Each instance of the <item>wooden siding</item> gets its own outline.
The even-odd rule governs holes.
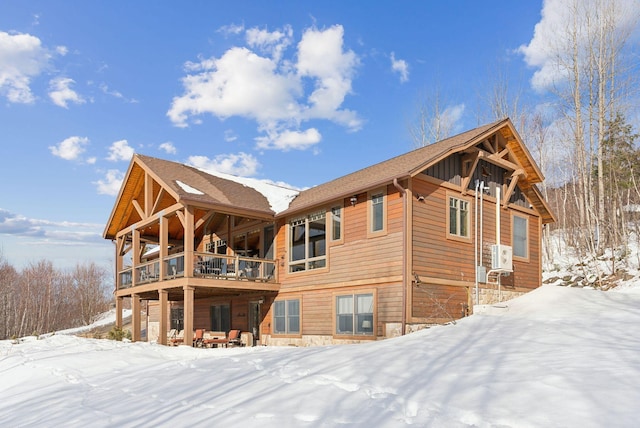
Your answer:
[[[359,195],[358,203],[354,206],[350,205],[348,200],[344,200],[343,219],[344,240],[338,244],[327,243],[327,267],[303,272],[288,273],[288,251],[286,239],[288,222],[279,224],[277,239],[277,252],[280,263],[280,273],[279,278],[282,293],[289,290],[302,288],[312,290],[319,287],[343,286],[350,281],[365,281],[376,278],[398,276],[402,276],[402,216],[403,202],[401,197],[393,186],[389,186],[387,190],[386,203],[386,232],[367,239],[369,205],[364,194]]]
[[[308,291],[302,294],[292,293],[290,298],[284,290],[279,293],[278,299],[301,298],[301,323],[303,335],[335,335],[334,305],[336,292],[340,294],[357,294],[375,291],[376,300],[374,304],[374,317],[377,327],[375,336],[384,336],[384,324],[393,322],[398,323],[402,320],[402,283],[384,283],[382,284],[369,284],[357,287],[350,287]],[[362,339],[369,338],[357,336]]]
[[[412,316],[416,318],[420,318],[429,323],[440,323],[447,322],[464,317],[467,314],[469,302],[469,287],[449,286],[422,283],[420,284],[414,284],[412,288]]]
[[[475,230],[475,201],[473,195],[469,195],[469,228],[470,238],[467,242],[447,238],[446,221],[448,207],[447,194],[456,194],[453,186],[442,186],[430,180],[417,177],[412,182],[413,193],[425,196],[424,201],[413,201],[413,212],[411,236],[413,248],[412,271],[428,283],[428,278],[436,278],[454,283],[460,288],[464,283],[473,284],[475,280],[474,236]],[[528,259],[513,258],[513,273],[501,278],[501,285],[520,291],[526,291],[536,288],[540,285],[540,269],[541,265],[540,242],[541,218],[531,210],[511,207],[501,210],[501,243],[512,247],[512,213],[528,218]],[[485,195],[483,206],[483,235],[482,244],[483,258],[482,263],[489,272],[491,268],[491,248],[496,242],[496,203],[493,197]],[[412,313],[419,313],[417,306],[420,302],[412,301]],[[481,287],[493,288],[492,285],[480,284]]]

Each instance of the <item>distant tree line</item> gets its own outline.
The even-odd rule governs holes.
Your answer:
[[[106,283],[108,276],[107,270],[93,263],[78,264],[74,269],[67,271],[55,269],[50,261],[43,260],[29,265],[20,271],[15,268],[0,254],[0,340],[35,334],[41,334],[91,324],[96,316],[108,310],[113,299]]]

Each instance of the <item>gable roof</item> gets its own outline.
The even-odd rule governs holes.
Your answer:
[[[274,212],[265,196],[253,188],[231,180],[212,175],[192,167],[179,163],[142,155],[135,154],[130,164],[104,232],[104,237],[113,239],[118,232],[134,222],[131,217],[134,215],[133,200],[138,198],[145,181],[145,174],[149,174],[175,202],[192,205],[197,205],[232,209],[234,211],[246,211],[267,218],[273,218]]]
[[[544,223],[556,221],[553,215],[534,183],[542,182],[544,178],[532,157],[511,123],[510,119],[506,118],[495,122],[481,126],[457,135],[395,157],[301,192],[281,215],[285,215],[312,207],[312,206],[351,196],[362,192],[391,182],[395,179],[399,180],[415,176],[434,164],[456,152],[461,152],[472,147],[493,134],[500,132],[507,142],[511,151],[527,174],[525,194],[531,199],[533,204],[541,213]]]

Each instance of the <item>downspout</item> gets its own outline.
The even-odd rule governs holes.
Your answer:
[[[479,215],[478,210],[479,186],[479,182],[477,179],[475,182],[475,208],[474,212],[475,216],[474,229],[474,258],[475,280],[475,304],[479,305],[478,276],[479,271],[478,266],[478,229],[478,221]]]
[[[399,185],[397,178],[393,178],[393,186],[399,191],[403,198],[403,233],[402,238],[403,252],[402,250],[403,257],[402,264],[403,268],[402,279],[402,314],[401,335],[405,335],[405,328],[407,317],[406,318],[407,304],[407,262],[407,232],[408,234],[407,225],[408,205],[406,196],[407,192],[403,187]]]

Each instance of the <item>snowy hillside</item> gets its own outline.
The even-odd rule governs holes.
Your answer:
[[[43,339],[27,338],[22,343],[0,342],[0,426],[71,427],[183,426],[308,427],[358,426],[367,427],[427,426],[436,427],[636,427],[640,415],[640,287],[628,287],[622,291],[602,291],[548,285],[508,303],[508,311],[497,315],[474,315],[452,325],[438,327],[401,337],[369,344],[310,348],[270,347],[222,349],[173,348],[144,343],[126,343],[81,338],[59,334]]]

